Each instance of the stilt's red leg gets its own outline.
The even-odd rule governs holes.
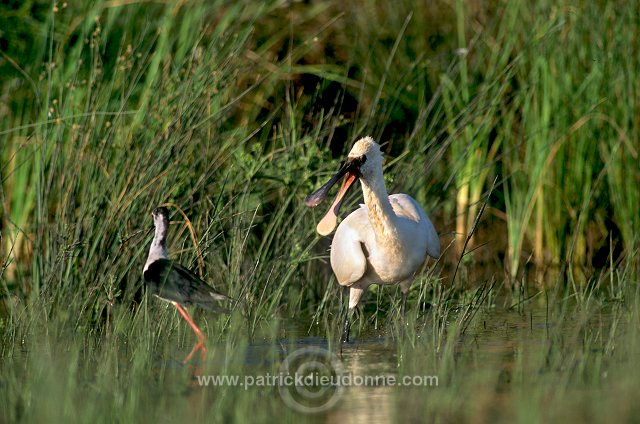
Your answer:
[[[194,347],[187,357],[183,360],[183,364],[186,364],[191,358],[195,352],[199,349],[201,352],[201,361],[205,362],[204,361],[206,352],[206,350],[202,342],[198,342]]]
[[[201,331],[196,325],[188,312],[184,309],[177,303],[173,303],[183,317],[189,324],[198,338],[198,342],[183,362],[186,364],[191,358],[195,352],[199,349],[201,350],[201,358],[203,363],[206,355],[206,350],[204,345],[205,337]]]

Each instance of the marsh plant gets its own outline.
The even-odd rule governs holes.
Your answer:
[[[432,2],[251,2],[193,1],[171,2],[27,0],[0,5],[0,392],[2,421],[54,422],[191,420],[204,421],[338,420],[347,413],[373,420],[495,421],[630,420],[637,415],[639,327],[640,168],[638,164],[638,2],[483,2],[457,0]],[[302,199],[334,172],[354,141],[369,134],[384,146],[386,188],[411,194],[426,209],[441,237],[442,258],[425,263],[412,286],[405,318],[399,314],[400,294],[396,288],[372,287],[353,320],[354,343],[345,347],[341,361],[352,374],[438,375],[438,387],[349,388],[335,407],[313,416],[285,407],[277,388],[199,387],[192,368],[180,363],[193,344],[192,330],[179,320],[174,309],[146,295],[141,273],[152,234],[151,210],[164,203],[171,210],[169,248],[174,258],[239,303],[227,316],[192,310],[208,337],[207,360],[199,366],[206,374],[251,376],[277,372],[285,355],[310,343],[335,352],[346,304],[328,265],[329,240],[314,233],[322,212],[306,209]],[[343,211],[362,201],[352,193]]]

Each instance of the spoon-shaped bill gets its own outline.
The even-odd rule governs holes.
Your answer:
[[[319,234],[325,236],[333,232],[337,224],[337,217],[344,198],[348,190],[358,178],[356,174],[349,171],[341,186],[339,191],[333,203],[325,215],[317,225],[316,230]]]
[[[315,207],[325,200],[327,196],[329,191],[342,176],[348,171],[349,167],[349,163],[345,162],[334,176],[317,190],[311,194],[306,197],[304,202],[307,207]]]

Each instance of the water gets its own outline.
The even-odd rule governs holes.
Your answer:
[[[354,329],[354,341],[340,348],[321,325],[310,326],[310,320],[273,320],[265,331],[248,340],[242,321],[216,338],[210,326],[206,362],[181,363],[195,341],[190,329],[168,310],[159,309],[167,319],[160,325],[133,325],[137,332],[115,333],[94,346],[68,332],[44,329],[25,342],[29,349],[6,356],[0,364],[0,395],[5,403],[4,421],[17,421],[21,417],[29,421],[99,421],[116,411],[121,421],[146,422],[189,420],[193,422],[272,422],[276,416],[280,422],[416,422],[585,421],[624,421],[635,415],[640,382],[637,360],[640,356],[640,302],[630,297],[625,301],[558,299],[548,302],[541,297],[510,309],[507,299],[486,301],[463,320],[466,304],[448,305],[440,318],[435,305],[405,327],[388,310],[377,326],[369,310],[363,311]],[[237,377],[237,381],[203,384],[205,377]],[[281,380],[287,375],[312,376],[317,380],[290,382]],[[332,321],[333,330],[337,337],[339,323]],[[180,335],[176,340],[164,339],[164,335]]]
[[[432,331],[433,327],[425,318],[409,331],[419,332],[413,342],[394,338],[386,330],[369,330],[356,337],[355,341],[344,346],[341,352],[323,337],[306,335],[307,323],[290,323],[287,333],[291,336],[276,343],[265,341],[248,344],[245,360],[250,374],[252,367],[264,366],[266,356],[274,363],[281,363],[297,352],[309,350],[303,357],[309,365],[301,367],[302,373],[323,375],[329,369],[347,377],[345,387],[326,389],[317,386],[291,389],[298,405],[281,400],[288,407],[315,421],[333,423],[353,422],[358,423],[394,422],[400,419],[422,421],[426,416],[468,419],[475,416],[490,419],[517,418],[517,411],[511,411],[522,399],[522,385],[531,373],[541,386],[542,392],[566,381],[568,368],[584,365],[571,363],[572,358],[562,359],[562,355],[569,352],[587,359],[587,363],[595,366],[605,350],[603,336],[617,318],[612,308],[583,309],[574,301],[569,308],[550,311],[543,302],[534,302],[520,308],[493,307],[478,311],[464,333],[453,335],[446,330],[440,338]],[[464,409],[443,412],[458,405]],[[318,407],[329,403],[330,407],[323,409]],[[456,327],[454,318],[449,327]],[[278,354],[273,356],[274,345]],[[590,344],[585,352],[585,343]]]

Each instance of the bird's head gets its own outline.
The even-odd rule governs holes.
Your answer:
[[[335,200],[327,213],[317,226],[316,231],[322,235],[329,235],[335,228],[340,207],[349,188],[360,178],[367,179],[373,177],[374,173],[382,172],[382,165],[383,157],[379,146],[371,137],[367,136],[357,141],[349,153],[347,159],[335,175],[325,184],[313,193],[306,197],[305,202],[306,206],[311,207],[317,207],[327,196],[329,191],[334,184],[344,176],[344,179]]]
[[[367,136],[357,141],[349,152],[347,161],[351,161],[358,164],[358,171],[359,177],[365,180],[382,171],[383,157],[379,144],[374,141],[371,137]]]
[[[169,215],[168,211],[166,207],[159,207],[152,210],[152,214],[155,226],[165,228],[168,226],[169,220]]]

